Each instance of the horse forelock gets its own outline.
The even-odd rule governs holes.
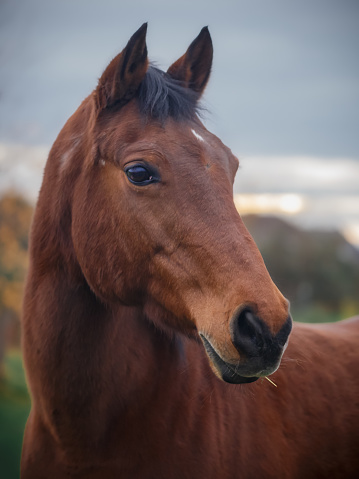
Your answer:
[[[163,122],[170,117],[179,120],[190,120],[201,112],[202,108],[198,101],[200,95],[195,91],[189,88],[184,87],[179,81],[175,80],[168,74],[154,66],[150,65],[138,91],[137,98],[140,111],[143,116],[152,118]]]

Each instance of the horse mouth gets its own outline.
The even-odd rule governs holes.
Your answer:
[[[207,339],[201,333],[200,335],[201,339],[203,343],[207,354],[209,358],[215,367],[220,376],[225,382],[233,384],[241,384],[250,383],[255,381],[260,378],[255,376],[250,377],[242,376],[237,373],[235,365],[225,362],[218,354]]]

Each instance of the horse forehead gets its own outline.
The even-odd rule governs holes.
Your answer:
[[[194,149],[198,150],[208,146],[212,149],[226,149],[220,140],[206,129],[204,125],[196,119],[183,121],[170,117],[164,123],[160,123],[158,120],[149,118],[144,119],[138,109],[137,103],[131,102],[121,110],[121,116],[115,115],[111,119],[117,123],[115,129],[117,138],[129,143],[136,143],[147,142],[161,144],[167,148],[175,148],[176,144],[183,145],[192,145]]]
[[[135,109],[130,109],[123,115],[116,129],[116,137],[115,144],[122,147],[117,150],[123,150],[123,144],[126,146],[125,150],[152,150],[163,153],[161,156],[171,159],[177,164],[176,158],[181,164],[184,157],[190,157],[194,160],[207,163],[227,163],[228,157],[228,148],[214,135],[205,128],[201,123],[189,121],[178,121],[170,117],[163,125],[157,121],[144,121]]]
[[[228,148],[213,134],[209,131],[201,124],[197,125],[197,124],[186,123],[182,125],[171,125],[176,135],[179,135],[179,139],[182,145],[186,145],[189,148],[206,155],[219,154],[227,154]]]

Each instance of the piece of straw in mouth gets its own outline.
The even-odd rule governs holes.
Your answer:
[[[265,379],[269,381],[270,383],[276,387],[278,387],[272,380],[265,376]]]

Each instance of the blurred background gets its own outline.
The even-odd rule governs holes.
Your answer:
[[[20,344],[21,299],[27,264],[28,231],[48,152],[63,124],[94,87],[107,64],[123,47],[143,22],[148,21],[148,48],[150,58],[164,70],[184,52],[203,26],[208,25],[213,39],[215,52],[212,76],[204,98],[206,126],[229,146],[240,160],[241,165],[234,187],[235,203],[261,251],[273,279],[291,302],[294,319],[301,321],[334,321],[359,312],[359,61],[359,3],[355,0],[302,0],[298,2],[283,0],[205,0],[173,2],[169,0],[100,0],[0,0],[0,479],[18,478],[22,433],[30,405],[21,363]]]

